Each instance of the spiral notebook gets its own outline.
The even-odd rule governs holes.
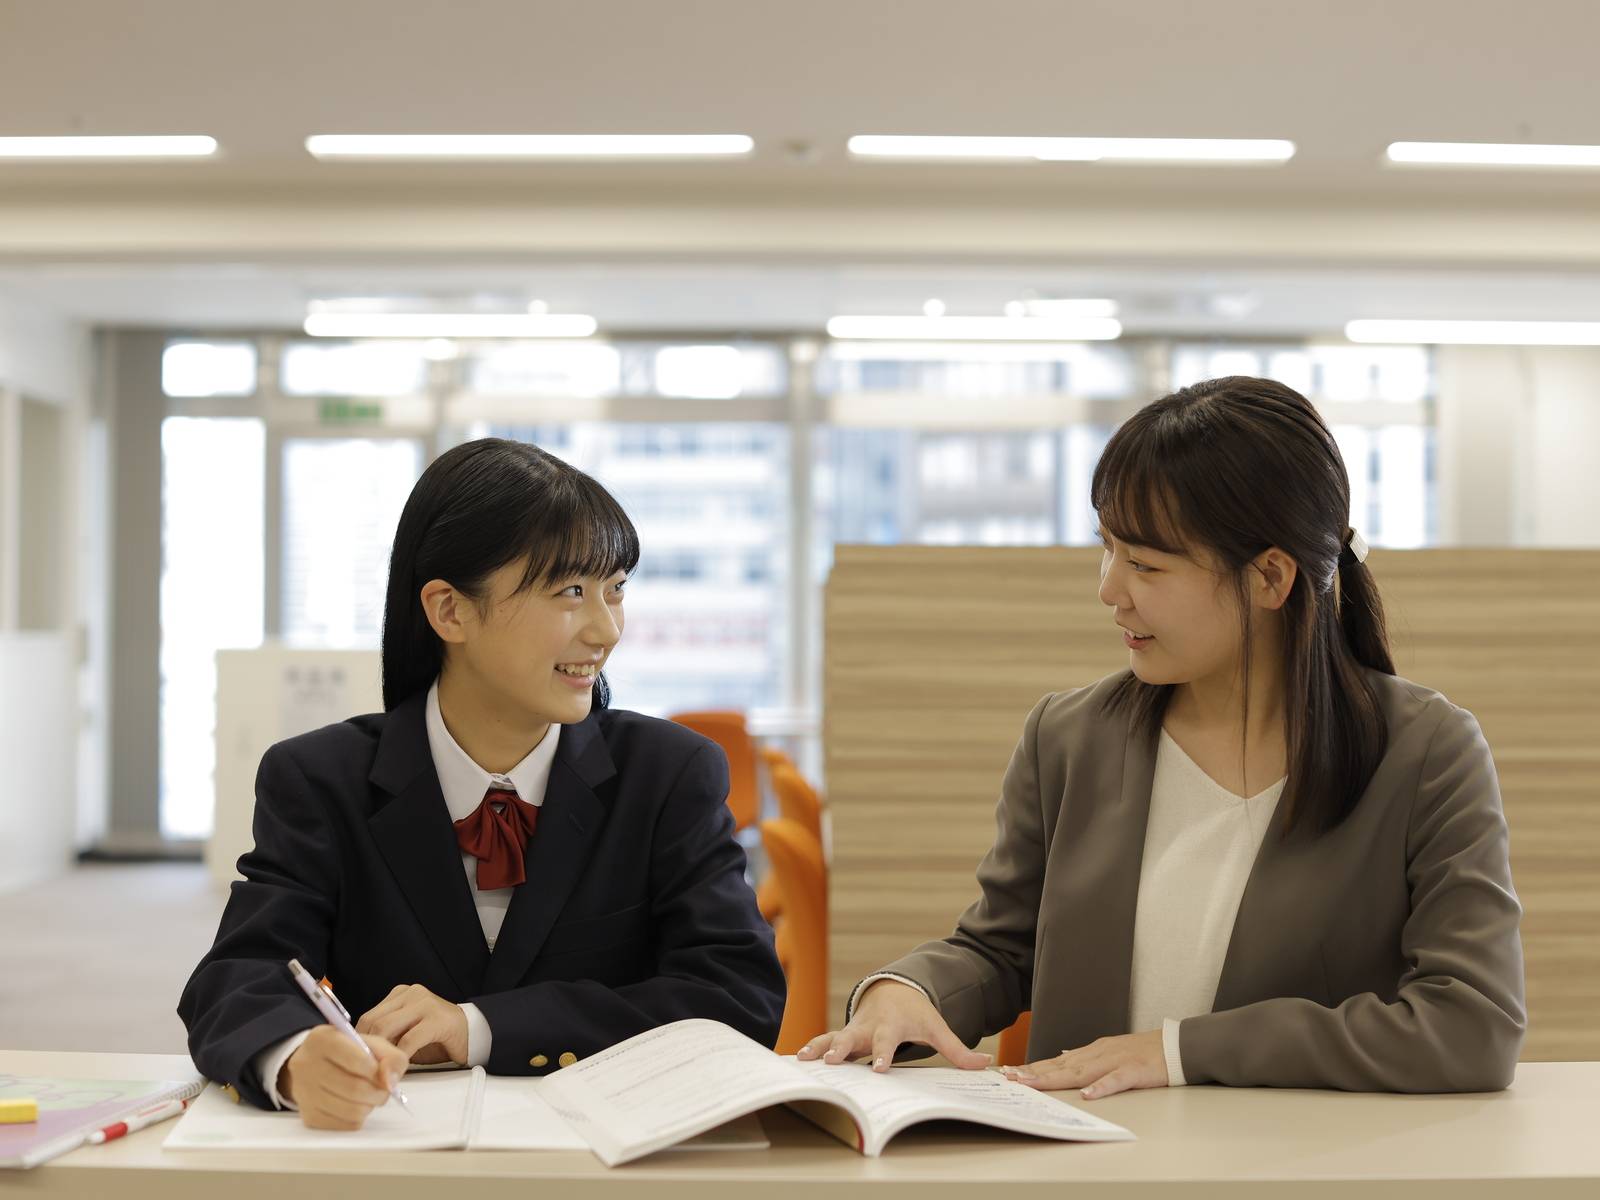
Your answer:
[[[150,1106],[174,1099],[188,1099],[200,1094],[204,1080],[153,1080],[68,1079],[0,1073],[0,1099],[35,1099],[40,1106],[37,1122],[0,1126],[0,1168],[29,1168],[80,1146],[90,1134]]]

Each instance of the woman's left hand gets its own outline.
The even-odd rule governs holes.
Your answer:
[[[1040,1090],[1079,1088],[1084,1099],[1097,1099],[1124,1091],[1168,1086],[1169,1082],[1161,1031],[1100,1038],[1087,1046],[1064,1052],[1056,1057],[1017,1067],[1001,1068],[1006,1077]]]
[[[397,1046],[413,1063],[430,1064],[446,1062],[466,1064],[468,1033],[466,1016],[460,1007],[443,999],[419,984],[396,986],[383,1001],[363,1015],[355,1025],[359,1033],[380,1035]]]

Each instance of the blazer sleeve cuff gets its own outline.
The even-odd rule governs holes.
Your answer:
[[[1180,1048],[1180,1035],[1181,1021],[1169,1018],[1163,1021],[1162,1030],[1163,1051],[1167,1072],[1169,1087],[1179,1087],[1188,1086],[1183,1070]]]
[[[845,1018],[846,1024],[851,1019],[860,998],[871,984],[884,979],[890,979],[914,988],[920,992],[937,1008],[937,1003],[927,989],[917,982],[901,974],[886,971],[872,974],[861,980],[852,992],[847,1003]]]
[[[468,1002],[460,1006],[466,1019],[467,1027],[467,1053],[466,1066],[471,1067],[484,1066],[488,1063],[492,1041],[492,1032],[487,1019],[476,1004]]]
[[[265,1092],[274,1107],[279,1110],[298,1111],[298,1106],[292,1101],[282,1096],[278,1087],[279,1074],[289,1058],[309,1036],[310,1029],[289,1036],[259,1052],[255,1058],[254,1065]]]

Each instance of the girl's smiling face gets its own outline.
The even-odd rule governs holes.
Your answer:
[[[448,644],[446,670],[457,672],[489,710],[509,725],[570,724],[582,721],[591,711],[595,681],[623,633],[626,572],[618,571],[607,577],[560,578],[523,588],[527,561],[516,561],[499,568],[486,579],[481,604],[457,593],[448,605],[447,621],[434,623]]]

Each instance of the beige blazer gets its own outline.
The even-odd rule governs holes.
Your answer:
[[[1182,1020],[1179,1035],[1183,1073],[1190,1083],[1427,1092],[1493,1090],[1510,1083],[1526,1025],[1519,905],[1510,877],[1507,832],[1491,753],[1472,714],[1406,679],[1371,673],[1390,731],[1388,749],[1357,808],[1338,829],[1320,837],[1281,838],[1287,805],[1280,803],[1243,893],[1211,1013]],[[1031,1008],[1030,1062],[1128,1030],[1129,994],[1135,912],[1157,744],[1100,708],[1118,675],[1089,687],[1048,695],[1030,712],[1002,784],[995,843],[978,868],[981,897],[962,915],[952,936],[926,944],[884,968],[922,984],[956,1034],[970,1046]]]

